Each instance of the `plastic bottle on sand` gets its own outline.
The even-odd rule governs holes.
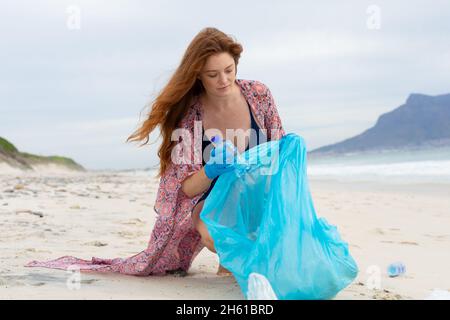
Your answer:
[[[393,262],[395,263],[391,263],[388,267],[387,270],[389,277],[396,277],[401,275],[405,273],[406,272],[406,268],[404,264],[401,262]]]

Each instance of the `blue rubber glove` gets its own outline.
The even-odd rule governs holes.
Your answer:
[[[235,169],[235,163],[236,165],[235,156],[236,148],[232,142],[227,140],[224,142],[220,142],[216,147],[211,150],[210,154],[210,158],[208,162],[204,165],[206,175],[209,179],[213,179],[222,174],[231,171]]]

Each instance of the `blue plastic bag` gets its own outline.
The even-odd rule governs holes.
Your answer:
[[[302,138],[295,134],[287,134],[282,139],[257,145],[241,155],[250,165],[240,165],[238,169],[220,176],[204,204],[200,217],[205,223],[212,237],[221,264],[232,272],[246,298],[248,277],[253,272],[263,275],[268,279],[278,299],[331,299],[341,290],[350,284],[358,273],[358,267],[349,252],[347,243],[343,242],[335,226],[328,224],[324,218],[317,218],[307,181],[306,147]]]

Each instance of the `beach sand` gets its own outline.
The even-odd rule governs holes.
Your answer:
[[[53,259],[66,255],[89,259],[94,256],[103,258],[128,257],[145,249],[155,220],[153,206],[159,181],[150,173],[101,171],[95,172],[64,172],[52,173],[48,170],[30,173],[7,171],[5,166],[0,172],[0,212],[1,218],[0,265],[0,299],[244,299],[239,287],[233,276],[217,276],[218,257],[205,248],[196,258],[186,277],[166,276],[138,277],[116,274],[81,273],[78,286],[73,280],[75,275],[69,271],[23,267],[28,261]],[[344,182],[310,179],[310,186],[318,216],[337,226],[342,238],[349,243],[350,251],[360,269],[357,279],[337,295],[335,299],[424,299],[435,289],[450,290],[450,196],[450,185],[377,182]],[[406,266],[406,275],[390,279],[386,273],[387,264],[401,260]]]

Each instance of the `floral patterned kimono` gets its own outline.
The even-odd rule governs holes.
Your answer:
[[[200,139],[194,139],[195,145],[190,143],[189,139],[181,139],[176,149],[182,159],[192,161],[185,161],[181,163],[171,163],[161,178],[154,207],[157,218],[146,250],[128,258],[103,259],[94,257],[90,260],[85,260],[73,257],[66,256],[50,261],[32,261],[25,266],[30,267],[42,267],[66,270],[70,266],[76,265],[81,271],[114,272],[137,276],[162,275],[171,270],[188,270],[194,258],[204,247],[200,240],[200,235],[194,227],[191,215],[192,210],[202,194],[190,198],[181,191],[181,184],[186,178],[202,169],[201,152],[201,132]],[[278,139],[285,135],[275,103],[270,91],[265,85],[257,81],[237,79],[236,81],[250,106],[255,119],[260,127],[265,131],[268,141]],[[194,132],[195,123],[202,120],[202,108],[197,98],[191,106],[179,125],[192,137],[199,132]]]

